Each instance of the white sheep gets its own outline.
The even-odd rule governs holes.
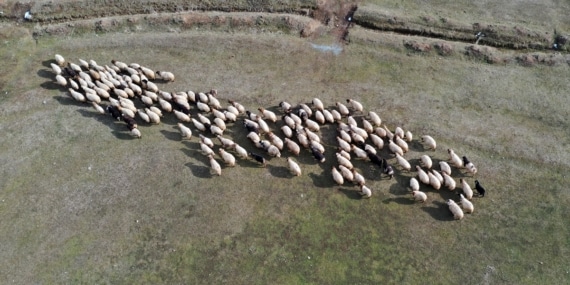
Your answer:
[[[179,121],[185,122],[189,122],[191,121],[191,117],[188,115],[184,113],[177,110],[173,110],[174,113],[176,117]]]
[[[407,143],[399,136],[394,136],[394,139],[397,145],[400,146],[403,152],[408,152],[409,148]]]
[[[159,115],[162,119],[163,115],[162,111],[158,108],[154,106],[150,106],[149,108],[150,110],[158,115]]]
[[[379,149],[383,149],[384,145],[384,142],[382,138],[381,138],[377,135],[373,133],[371,135],[370,133],[370,138],[373,144]]]
[[[284,121],[285,125],[289,127],[291,129],[296,129],[297,124],[296,124],[295,120],[291,117],[286,115],[287,116],[283,116],[282,119]]]
[[[452,165],[458,168],[462,168],[463,166],[463,162],[461,158],[452,150],[454,149],[448,149],[448,153],[450,157],[449,159],[451,164]]]
[[[462,189],[463,193],[468,200],[471,200],[473,196],[473,191],[469,184],[463,179],[460,179],[460,182],[462,186]]]
[[[120,110],[122,114],[132,118],[136,117],[135,116],[135,112],[132,110],[126,107],[124,107],[118,106],[119,112]],[[152,116],[151,118],[151,123],[152,121]],[[147,112],[148,114],[148,111]]]
[[[269,133],[271,131],[267,123],[261,117],[257,117],[257,119],[256,121],[259,126],[260,130],[264,133]]]
[[[405,134],[404,130],[400,127],[398,126],[395,128],[394,135],[399,137],[400,138],[404,138]]]
[[[427,155],[422,155],[420,158],[420,164],[424,167],[428,169],[431,169],[432,165],[432,161],[430,157]]]
[[[213,150],[207,145],[201,141],[200,143],[201,151],[206,155],[213,155],[215,154]]]
[[[325,150],[324,146],[320,143],[316,141],[310,140],[309,142],[310,146],[308,146],[312,149],[313,148],[317,150],[322,154],[324,154]]]
[[[288,138],[285,138],[284,141],[284,143],[288,150],[295,155],[297,155],[298,156],[300,152],[300,148],[298,144]]]
[[[370,198],[372,194],[372,193],[371,189],[364,185],[361,185],[360,188],[360,194],[365,197],[368,198]]]
[[[230,149],[234,147],[235,147],[235,142],[232,140],[224,137],[220,135],[216,136],[224,148],[226,148]]]
[[[213,121],[215,125],[216,126],[223,131],[225,131],[227,127],[226,126],[225,122],[221,119],[217,117],[216,116]]]
[[[146,113],[149,117],[150,118],[150,122],[154,124],[160,124],[161,120],[159,115],[148,108],[146,108],[144,109]]]
[[[240,113],[238,109],[234,106],[232,105],[230,105],[226,107],[226,110],[231,113],[232,113],[236,116],[238,116]]]
[[[225,122],[228,120],[224,113],[220,111],[217,109],[212,109],[212,113],[213,113],[215,118],[218,118]]]
[[[181,123],[177,123],[178,128],[179,127],[182,137],[182,139],[191,139],[192,135],[192,133],[191,129],[185,126]]]
[[[211,121],[205,116],[199,113],[198,112],[197,116],[201,123],[204,124],[211,124]]]
[[[326,109],[323,109],[322,112],[324,117],[326,121],[330,123],[334,123],[335,121],[334,117],[330,111]]]
[[[474,209],[474,205],[468,200],[462,195],[464,194],[460,194],[460,202],[462,206],[465,211],[465,213],[473,213]]]
[[[297,139],[302,146],[306,148],[309,148],[310,142],[306,135],[304,133],[300,132],[298,132],[297,135]]]
[[[95,102],[92,102],[92,105],[96,111],[102,114],[105,114],[105,112],[104,108],[100,106],[100,105]]]
[[[58,74],[57,76],[56,74],[55,80],[56,78],[56,83],[61,86],[67,86],[68,82],[67,81],[63,76]]]
[[[387,137],[387,133],[386,129],[385,129],[382,127],[376,127],[374,131],[378,136],[382,138],[386,138]]]
[[[149,79],[154,80],[156,77],[156,75],[154,71],[149,68],[143,67],[145,66],[140,66],[140,69],[143,74]]]
[[[450,198],[447,202],[447,204],[454,217],[454,219],[459,220],[461,220],[464,216],[464,214],[460,207],[451,199]]]
[[[320,110],[324,110],[324,105],[321,100],[317,98],[313,98],[312,100],[312,104],[315,109]]]
[[[219,163],[214,159],[213,154],[213,153],[209,155],[208,156],[208,157],[210,161],[211,168],[214,172],[216,175],[220,176],[221,174],[221,167]]]
[[[431,136],[427,135],[423,135],[422,137],[421,135],[421,140],[428,148],[433,150],[435,151],[437,146],[436,142]]]
[[[150,121],[150,117],[147,115],[143,109],[138,109],[137,113],[140,118],[147,123],[148,123],[152,122]]]
[[[292,107],[290,103],[283,101],[279,103],[279,107],[280,107],[283,113],[289,113],[291,111],[291,107]]]
[[[440,161],[439,163],[441,172],[444,173],[448,174],[446,175],[451,175],[451,169],[450,165],[446,162],[444,161]]]
[[[343,116],[348,116],[350,113],[347,107],[343,104],[339,102],[336,102],[335,105],[337,106],[338,110],[339,113]]]
[[[374,126],[379,127],[380,127],[382,122],[380,118],[377,114],[378,113],[372,112],[374,111],[369,111],[368,114],[368,116],[374,125]]]
[[[386,135],[385,135],[388,139],[393,140],[394,140],[394,136],[395,136],[386,125],[383,125],[383,127],[385,131]]]
[[[356,158],[361,159],[367,159],[368,157],[368,155],[366,151],[358,147],[353,144],[352,143],[351,148],[352,152],[356,155]]]
[[[237,118],[237,116],[233,113],[226,110],[223,113],[228,121],[236,122]]]
[[[455,190],[456,186],[456,182],[455,181],[451,176],[444,172],[442,172],[442,175],[444,179],[444,186],[448,188],[451,191]]]
[[[311,117],[313,113],[312,114],[312,110],[308,105],[304,104],[299,104],[299,107],[306,113],[308,117]]]
[[[210,125],[209,129],[211,133],[211,134],[216,135],[223,135],[224,130],[218,126],[216,125]]]
[[[413,138],[413,133],[412,135],[411,130],[410,132],[409,130],[405,132],[404,140],[408,142],[412,142]]]
[[[342,114],[338,111],[334,109],[333,108],[330,112],[333,117],[334,121],[341,121],[342,119]]]
[[[132,136],[136,138],[141,138],[142,136],[141,132],[137,129],[139,128],[133,128],[133,130],[132,128],[130,132],[131,136]]]
[[[356,121],[353,116],[349,115],[347,118],[347,123],[350,127],[351,126],[357,127],[358,125]]]
[[[341,154],[337,153],[336,152],[336,156],[339,164],[343,166],[344,166],[349,169],[353,169],[354,168],[351,162],[343,156]]]
[[[66,65],[66,61],[65,61],[64,57],[59,54],[55,54],[55,60],[56,62],[59,66],[64,67]]]
[[[95,85],[93,88],[99,96],[103,99],[109,99],[110,97],[110,95],[106,90]]]
[[[377,150],[371,145],[369,144],[365,144],[364,150],[368,153],[377,154]]]
[[[426,193],[422,192],[418,190],[414,190],[413,192],[412,190],[412,194],[415,201],[419,201],[423,203],[427,200],[427,196]]]
[[[367,133],[372,134],[374,132],[374,128],[372,124],[367,120],[364,118],[362,118],[362,122],[363,128]]]
[[[364,185],[366,182],[364,176],[357,172],[356,169],[352,169],[353,175],[353,180],[352,182],[358,185]]]
[[[202,123],[197,120],[193,118],[191,118],[191,120],[194,126],[200,131],[204,132],[206,131],[206,127]]]
[[[209,147],[212,148],[214,147],[214,142],[209,138],[201,134],[199,134],[200,141]]]
[[[222,158],[226,164],[234,168],[236,161],[235,157],[231,154],[227,152],[222,148],[220,148],[219,151],[219,153]]]
[[[212,107],[212,109],[222,109],[222,107],[218,99],[214,97],[215,96],[209,93],[208,96],[208,105]]]
[[[404,153],[401,147],[395,143],[390,139],[389,140],[389,149],[392,153],[397,154],[398,154],[403,157]]]
[[[363,112],[363,105],[359,102],[353,99],[347,99],[347,104],[349,104],[354,111],[357,112]]]
[[[88,101],[97,103],[101,103],[101,98],[95,93],[94,89],[93,92],[87,92],[86,91],[85,96]],[[92,90],[91,88],[90,90]]]
[[[248,159],[248,153],[246,149],[242,147],[238,144],[236,143],[234,146],[234,148],[237,154],[244,159]]]
[[[310,119],[305,119],[304,123],[307,128],[308,129],[314,132],[318,132],[320,131],[320,127],[318,123]]]
[[[293,132],[291,128],[289,126],[285,125],[284,124],[281,128],[282,131],[287,138],[291,138],[293,136]]]
[[[416,178],[412,177],[411,179],[410,177],[410,184],[409,182],[410,187],[412,190],[413,191],[419,191],[420,186],[418,180]]]
[[[435,175],[430,172],[427,172],[428,177],[429,179],[429,183],[434,189],[439,190],[441,188],[441,184],[442,184],[440,180]]]
[[[351,157],[349,153],[341,149],[339,149],[337,153],[338,153],[344,157],[349,160],[351,160]]]
[[[272,144],[276,146],[280,150],[282,150],[284,146],[284,144],[283,140],[276,135],[272,132],[268,132],[267,135]]]
[[[211,111],[211,109],[209,105],[205,103],[199,102],[197,102],[196,105],[198,109],[202,112],[203,112],[207,113]]]
[[[239,103],[232,100],[228,100],[228,102],[234,106],[239,112],[241,114],[245,113],[245,107]]]
[[[335,166],[333,164],[332,169],[332,176],[334,181],[339,185],[343,185],[344,183],[344,179],[341,173],[337,170]]]
[[[261,141],[261,140],[258,134],[254,132],[249,132],[247,136],[248,140],[249,139],[255,144]]]
[[[288,166],[290,170],[295,176],[299,176],[302,174],[300,166],[292,159],[288,157],[287,159],[288,165]]]
[[[83,94],[76,91],[71,88],[68,89],[68,90],[71,97],[77,101],[80,102],[86,102],[86,98],[85,97]]]
[[[61,68],[59,68],[61,67],[53,63],[50,63],[50,65],[52,69],[56,75],[60,75],[62,72]]]
[[[155,75],[156,74],[165,81],[170,82],[175,81],[175,77],[173,73],[166,71],[156,71]]]
[[[258,109],[261,113],[263,117],[264,118],[274,123],[277,121],[277,117],[275,113],[266,109],[262,107],[258,108]]]
[[[345,166],[341,164],[340,166],[339,164],[339,168],[341,175],[342,173],[343,178],[347,180],[352,182],[354,180],[354,176],[352,171],[348,168]]]
[[[411,169],[411,165],[407,160],[397,153],[395,154],[398,162],[401,167],[402,165],[402,168],[408,171],[412,170]]]
[[[416,171],[417,169],[419,179],[423,184],[430,185],[430,179],[428,175],[420,166],[416,165]]]
[[[275,157],[281,157],[281,154],[278,148],[274,145],[270,144],[267,148],[266,150],[269,155]]]
[[[326,120],[323,114],[320,110],[316,110],[314,114],[315,121],[321,125],[324,125],[326,122]]]

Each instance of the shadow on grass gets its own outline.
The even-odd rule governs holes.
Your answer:
[[[275,177],[282,178],[291,178],[295,177],[289,170],[287,167],[279,166],[275,166],[268,164],[267,167],[271,175]]]
[[[347,198],[357,200],[363,199],[363,197],[364,196],[360,195],[359,190],[355,189],[353,189],[339,188],[338,191],[344,194]]]
[[[448,205],[446,203],[439,201],[435,201],[432,203],[436,206],[432,207],[427,206],[420,208],[427,213],[433,218],[439,221],[454,221],[454,218],[452,214],[449,209]]]
[[[46,60],[42,61],[42,65],[45,67],[49,68],[51,71],[51,63],[53,63],[57,65],[57,61],[56,63],[55,59],[48,59],[50,60]]]
[[[54,81],[47,81],[42,83],[41,82],[40,86],[45,89],[50,90],[60,90],[61,92],[65,92],[67,91],[66,87],[64,87],[55,83]]]
[[[326,171],[324,171],[320,173],[322,174],[309,173],[308,176],[312,179],[314,187],[315,186],[321,188],[330,188],[335,186],[336,184],[333,180],[330,174],[328,176]],[[327,172],[330,173],[330,172],[331,171]]]
[[[184,165],[188,167],[189,167],[192,173],[195,177],[204,178],[212,178],[213,176],[211,173],[210,168],[206,166],[202,165],[198,165],[192,162],[189,162]]]
[[[174,141],[181,141],[182,139],[182,137],[180,133],[181,132],[175,131],[160,130],[160,131],[164,136],[166,138],[169,140]],[[199,145],[198,146],[199,148]]]
[[[408,188],[407,188],[409,184],[409,176],[405,176],[398,174],[400,173],[395,173],[394,177],[391,179],[396,181],[392,184],[389,189],[389,193],[400,196],[405,195],[409,193]]]
[[[88,103],[82,102],[77,101],[72,98],[68,96],[54,96],[53,98],[57,101],[62,105],[69,106],[75,106],[79,107],[92,108]]]
[[[389,198],[382,201],[385,204],[389,204],[393,202],[404,205],[411,205],[417,203],[411,198],[411,194],[409,197],[401,197]]]
[[[56,74],[51,70],[51,66],[50,69],[41,69],[36,72],[37,75],[42,78],[49,79],[51,83],[52,82],[56,82],[55,81]]]
[[[107,126],[111,129],[111,133],[117,138],[123,140],[127,140],[138,139],[132,136],[131,136],[126,124],[123,122],[117,121],[110,116],[101,114],[97,112],[92,109],[78,109],[77,111],[83,116],[88,118],[92,118],[103,124]]]

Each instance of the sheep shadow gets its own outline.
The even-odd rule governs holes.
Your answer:
[[[279,166],[275,166],[268,164],[267,167],[271,175],[275,177],[282,178],[290,178],[288,179],[295,177],[289,170],[287,167]]]
[[[336,184],[330,175],[326,175],[326,173],[324,170],[321,174],[309,173],[308,176],[312,179],[314,187],[315,186],[321,188],[330,188],[335,186]]]
[[[339,188],[338,191],[344,194],[347,198],[355,200],[359,200],[363,199],[363,198],[362,194],[361,196],[358,190],[354,189]]]
[[[396,182],[391,185],[389,189],[389,193],[398,196],[406,195],[406,194],[410,193],[408,190],[409,181],[409,177],[401,175],[395,174],[393,178]]]
[[[56,75],[52,70],[50,66],[50,69],[41,69],[36,72],[37,75],[42,78],[49,79],[53,82],[56,76]]]
[[[86,107],[90,107],[85,102],[81,102],[77,101],[70,97],[66,96],[54,96],[53,98],[57,101],[62,105],[69,106]]]
[[[421,208],[421,209],[427,213],[433,218],[439,221],[453,221],[455,220],[446,203],[439,201],[435,201],[432,203],[436,206],[435,207],[425,206]]]
[[[403,205],[412,205],[416,203],[411,197],[401,197],[389,198],[382,201],[385,204],[389,204],[393,202]]]
[[[56,63],[55,59],[48,59],[50,60],[46,60],[42,61],[42,66],[46,67],[51,69],[51,63],[53,63],[57,65],[57,61]]]
[[[180,132],[176,132],[164,130],[160,130],[160,134],[161,132],[164,136],[166,138],[169,140],[174,141],[181,141],[182,139]]]
[[[198,165],[192,162],[189,162],[184,165],[191,169],[191,171],[194,176],[200,178],[212,178],[213,176],[211,173],[210,168],[206,166],[200,165]]]
[[[45,89],[50,90],[58,90],[62,92],[64,92],[68,90],[64,87],[55,83],[54,81],[46,81],[42,83],[41,82],[40,86]]]

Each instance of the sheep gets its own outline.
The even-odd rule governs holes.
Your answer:
[[[243,123],[245,128],[250,132],[254,132],[259,133],[259,127],[260,127],[258,123],[254,121],[248,119],[244,119]]]
[[[370,153],[377,154],[377,150],[371,145],[369,144],[365,144],[364,149],[367,153]]]
[[[315,147],[311,145],[310,149],[315,159],[320,163],[324,163],[326,161],[325,157],[321,151]]]
[[[281,128],[282,131],[287,138],[291,138],[293,136],[293,132],[291,128],[289,126],[285,125],[284,124]]]
[[[269,131],[267,135],[272,144],[274,145],[281,150],[283,149],[284,144],[283,140],[276,135]]]
[[[432,165],[432,161],[430,157],[427,155],[422,155],[420,158],[420,162],[421,166],[422,166],[428,169],[431,169]]]
[[[222,107],[218,99],[213,96],[212,94],[208,94],[208,105],[213,109],[222,109]]]
[[[249,132],[247,136],[247,138],[251,140],[254,144],[260,142],[261,139],[260,138],[258,134],[254,132]]]
[[[422,137],[421,135],[421,142],[423,142],[428,148],[433,150],[434,151],[435,151],[437,146],[436,142],[431,136],[427,135],[423,135]]]
[[[137,113],[141,119],[147,123],[151,123],[149,115],[147,115],[143,109],[139,109],[138,108]]]
[[[228,121],[236,122],[235,121],[237,120],[237,116],[233,113],[229,111],[227,111],[227,110],[223,112],[224,115]]]
[[[341,173],[337,170],[335,166],[333,164],[332,169],[332,175],[333,179],[338,186],[339,184],[339,186],[344,184],[344,179]]]
[[[68,90],[71,97],[75,100],[79,102],[86,102],[86,100],[85,96],[81,93],[77,92],[71,88],[68,89]]]
[[[316,109],[321,111],[324,110],[324,105],[321,100],[317,98],[313,98],[311,104],[312,102],[313,107]]]
[[[144,95],[142,95],[141,94],[140,99],[146,106],[152,106],[154,103],[152,99],[152,98],[149,97]]]
[[[464,194],[459,194],[460,198],[460,202],[462,206],[462,207],[465,211],[465,213],[469,213],[469,214],[473,213],[474,209],[474,205],[468,200],[462,195]]]
[[[282,118],[282,119],[287,127],[288,126],[291,129],[296,129],[297,124],[296,124],[295,120],[293,120],[290,116],[286,115],[285,114]]]
[[[219,151],[219,153],[222,158],[227,165],[233,167],[235,166],[236,161],[235,157],[231,154],[227,152],[222,148],[220,148]]]
[[[163,80],[167,82],[171,82],[175,81],[175,77],[173,73],[166,71],[156,71],[155,74],[156,74]]]
[[[300,166],[295,161],[288,157],[287,159],[288,165],[289,168],[292,173],[296,176],[300,176],[302,173]]]
[[[460,179],[460,182],[462,186],[462,189],[463,193],[468,200],[471,200],[473,196],[473,192],[471,188],[467,182],[463,179]]]
[[[466,156],[463,156],[463,165],[468,171],[474,175],[477,173],[477,169],[474,164],[470,161],[469,160]]]
[[[444,172],[442,172],[443,180],[444,178],[444,183],[443,183],[445,187],[447,187],[450,191],[454,191],[456,187],[456,183],[454,179],[451,176]]]
[[[274,123],[276,122],[277,118],[275,113],[271,111],[264,109],[266,108],[261,107],[257,109],[261,112],[261,113],[263,117],[264,118],[273,122]]]
[[[404,138],[405,134],[404,130],[401,127],[397,126],[394,132],[394,135],[399,137],[400,138]]]
[[[370,152],[367,152],[369,160],[373,163],[375,164],[382,169],[384,168],[384,162],[385,162],[383,158],[382,158],[378,155],[374,154]]]
[[[196,128],[197,129],[202,132],[205,132],[206,131],[206,127],[202,123],[197,120],[193,118],[191,118],[191,120],[193,124]]]
[[[363,105],[359,102],[355,100],[351,99],[347,99],[347,104],[349,104],[354,111],[357,112],[362,112],[363,110]]]
[[[383,149],[384,145],[384,141],[377,135],[373,133],[371,135],[370,133],[370,138],[373,144],[379,149]]]
[[[214,142],[209,138],[201,134],[199,134],[200,141],[209,147],[212,148],[214,147]]]
[[[385,131],[386,135],[385,136],[389,139],[394,140],[394,135],[389,129],[386,125],[383,125],[383,127]]]
[[[139,128],[132,128],[130,131],[130,135],[136,138],[141,138],[142,136],[141,132],[137,129]]]
[[[180,122],[176,124],[180,130],[182,137],[182,139],[191,139],[192,135],[192,132],[190,128],[185,126],[181,123]]]
[[[389,140],[389,149],[392,153],[397,154],[398,154],[403,157],[404,153],[401,147],[395,143],[390,139]]]
[[[93,88],[100,97],[104,99],[109,99],[110,97],[110,95],[106,90],[95,85]]]
[[[174,95],[168,92],[164,91],[161,90],[157,91],[144,90],[144,93],[148,96],[152,98],[152,96],[146,93],[148,92],[152,92],[150,93],[157,94],[161,98],[165,100],[170,101],[174,100],[174,96],[178,95],[176,94],[174,94]],[[186,96],[184,99],[187,103],[188,101],[187,97]],[[182,97],[181,95],[180,97]]]
[[[339,153],[336,153],[337,160],[339,164],[344,166],[348,168],[348,169],[352,169],[354,168],[352,163],[347,158],[343,156]]]
[[[68,85],[68,83],[66,79],[61,75],[57,74],[59,75],[56,75],[55,80],[56,78],[56,83],[61,86],[65,86],[64,87]]]
[[[416,166],[416,171],[417,169],[419,179],[423,184],[430,185],[430,179],[428,175],[420,166]]]
[[[249,156],[248,152],[242,147],[236,143],[234,146],[234,149],[239,156],[244,159],[247,159]]]
[[[396,152],[396,157],[398,162],[402,168],[408,171],[412,170],[411,169],[411,164],[404,158],[397,153]]]
[[[291,112],[291,104],[290,104],[287,102],[283,101],[278,104],[281,109],[283,113],[287,113]]]
[[[441,187],[441,182],[435,175],[430,172],[427,172],[428,177],[429,179],[429,183],[434,189],[439,190]]]
[[[200,143],[201,151],[206,155],[213,155],[215,154],[213,150],[207,145],[201,141]]]
[[[352,141],[352,139],[349,133],[341,129],[339,129],[339,134],[340,138],[341,138],[345,141],[349,143],[353,142]]]
[[[379,127],[380,127],[382,122],[380,118],[377,114],[378,113],[372,112],[374,111],[369,111],[368,114],[368,116],[372,122],[374,126]]]
[[[362,119],[363,128],[367,133],[372,134],[374,132],[374,128],[372,124],[367,120],[363,118]]]
[[[298,144],[288,138],[285,138],[284,141],[284,143],[288,150],[295,155],[297,155],[298,156],[300,152],[300,148]]]
[[[323,114],[320,110],[317,110],[314,114],[315,121],[321,125],[324,125],[326,122],[326,120]]]
[[[154,106],[150,106],[149,108],[150,110],[158,115],[160,116],[158,117],[163,117],[163,115],[162,111],[158,108]]]
[[[111,88],[110,86],[106,84],[101,81],[95,81],[95,85],[100,88],[108,92],[112,89]]]
[[[358,145],[365,143],[365,138],[360,135],[359,133],[352,131],[350,133],[351,137],[351,141]]]
[[[245,107],[239,103],[232,100],[228,100],[228,102],[236,108],[240,114],[246,113],[245,112]]]
[[[143,83],[142,86],[145,89],[152,92],[158,92],[158,86],[152,82],[145,79],[144,79],[140,81]]]
[[[332,111],[326,110],[328,109],[323,109],[322,112],[324,117],[326,121],[330,123],[334,123],[335,121],[335,119],[331,112]]]
[[[219,163],[214,159],[213,154],[209,154],[208,157],[210,161],[211,169],[213,170],[216,175],[220,176],[221,174],[221,167]]]
[[[126,92],[124,90],[115,88],[114,90],[113,88],[113,92],[116,96],[124,98],[129,98],[129,94]]]
[[[418,190],[414,190],[413,192],[412,190],[412,195],[415,201],[421,201],[419,202],[423,203],[427,200],[427,196],[426,193],[422,192]]]
[[[116,119],[117,120],[121,120],[122,116],[121,112],[120,111],[118,106],[114,106],[110,105],[112,106],[107,106],[106,109],[107,112],[112,115],[112,117]]]
[[[320,127],[318,123],[310,119],[305,119],[304,122],[307,128],[308,129],[314,132],[318,132],[320,131]]]
[[[55,60],[58,65],[62,67],[64,67],[66,62],[64,58],[64,57],[59,54],[55,54]]]
[[[202,124],[211,124],[211,121],[205,116],[199,113],[197,114],[198,118]]]
[[[347,107],[341,103],[340,102],[336,102],[335,104],[339,110],[337,111],[343,116],[348,116],[350,113]]]
[[[339,145],[339,147],[345,151],[350,152],[351,150],[351,145],[347,142],[341,138],[337,136],[337,141]]]
[[[302,146],[306,148],[309,148],[310,144],[310,142],[306,135],[302,132],[297,132],[297,139]]]
[[[105,109],[95,102],[92,102],[92,105],[95,110],[101,114],[105,114]]]
[[[224,148],[230,149],[236,146],[235,142],[233,140],[226,138],[220,135],[218,135],[216,136]]]
[[[448,174],[446,175],[451,175],[451,168],[448,163],[444,161],[440,161],[439,163],[441,172],[444,173]]]
[[[68,82],[71,87],[75,90],[79,90],[79,86],[73,79],[69,78]]]
[[[217,117],[215,117],[213,123],[214,121],[215,126],[217,126],[222,132],[226,130],[226,125],[223,120]]]
[[[477,192],[478,192],[480,197],[484,197],[486,192],[485,188],[482,186],[478,180],[475,180],[475,188]]]
[[[259,126],[259,127],[263,132],[264,133],[269,133],[271,131],[268,125],[261,117],[257,117],[256,121]]]
[[[256,161],[262,164],[264,168],[265,166],[266,168],[266,161],[264,157],[255,153],[251,152],[248,152],[249,156],[253,158]]]
[[[351,157],[349,153],[341,149],[338,149],[337,153],[338,153],[344,157],[349,160],[351,160]]]
[[[123,114],[122,116],[122,120],[126,123],[127,123],[127,127],[131,130],[138,127],[138,126],[135,119],[132,117],[127,116]]]
[[[211,109],[209,105],[205,103],[199,102],[197,102],[196,105],[198,109],[202,112],[203,112],[207,113],[211,111]]]
[[[372,193],[371,189],[364,185],[361,185],[360,188],[360,193],[363,197],[368,198],[370,198],[372,194]]]
[[[380,127],[378,127],[374,129],[374,131],[378,136],[382,138],[386,138],[387,136],[387,132],[384,128]]]
[[[368,155],[366,151],[358,147],[353,144],[352,143],[351,148],[352,152],[356,155],[356,157],[360,159],[364,159],[368,158]]]
[[[462,168],[463,166],[463,162],[461,158],[452,150],[454,149],[448,149],[448,153],[450,157],[449,159],[452,165],[458,168]]]
[[[268,145],[266,150],[269,155],[275,157],[281,157],[281,154],[279,150],[275,145],[270,144]]]
[[[154,124],[160,124],[160,116],[156,113],[152,111],[148,108],[146,108],[144,109],[146,113],[149,117],[150,118],[150,122]]]
[[[451,199],[450,198],[447,202],[449,209],[453,215],[455,220],[461,220],[464,216],[464,214],[460,207]]]
[[[148,78],[152,80],[154,80],[156,79],[156,75],[154,71],[149,68],[143,67],[145,66],[140,66],[139,70],[140,69],[142,73],[143,74]]]
[[[345,166],[341,164],[340,166],[339,164],[339,169],[342,176],[345,179],[352,182],[354,179],[354,175],[352,171],[348,168]]]
[[[410,187],[412,190],[413,191],[419,191],[420,186],[418,180],[416,178],[412,177],[411,179],[410,177],[410,184],[409,182]]]
[[[213,113],[215,118],[219,118],[221,120],[225,122],[228,120],[224,113],[220,111],[217,109],[212,109],[212,113]]]
[[[301,111],[304,111],[306,118],[311,117],[313,113],[311,109],[308,105],[304,104],[299,104],[300,109],[299,110],[299,115],[301,115]]]
[[[302,120],[301,118],[293,113],[290,113],[289,115],[295,122],[295,126],[301,126],[303,121]]]
[[[409,131],[406,131],[404,136],[404,140],[408,142],[412,142],[413,138],[413,134],[408,130]]]
[[[353,175],[354,176],[353,183],[354,183],[360,186],[365,184],[366,181],[365,180],[364,176],[363,176],[355,170],[357,169],[352,169]]]
[[[393,170],[392,166],[387,163],[383,163],[384,167],[383,169],[383,173],[389,176],[390,178],[388,179],[392,179],[394,174],[394,170]]]
[[[113,65],[117,67],[121,70],[126,70],[128,67],[128,65],[122,62],[118,61],[114,59],[111,62]]]
[[[209,96],[202,92],[199,92],[198,94],[198,98],[200,102],[207,104],[209,101]]]
[[[442,175],[443,174],[441,174],[435,170],[427,170],[429,171],[439,180],[442,185],[444,184],[444,179]]]
[[[57,65],[53,63],[50,63],[50,65],[53,71],[56,75],[61,75],[62,73],[62,69]]]
[[[126,115],[130,117],[135,117],[135,112],[132,110],[128,108],[124,107],[118,106],[119,111],[124,115]],[[153,122],[153,117],[149,115],[151,118],[151,122]],[[148,111],[145,110],[147,113],[148,115]]]
[[[409,148],[407,143],[399,136],[396,136],[395,134],[394,139],[395,141],[398,146],[400,146],[403,152],[408,152]]]

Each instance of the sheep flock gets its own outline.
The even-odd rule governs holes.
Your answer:
[[[170,92],[160,89],[156,83],[167,83],[176,80],[175,74],[168,71],[156,71],[136,63],[127,64],[113,59],[109,65],[99,65],[93,60],[78,60],[78,64],[66,60],[57,53],[51,67],[55,75],[55,83],[67,89],[69,96],[75,100],[90,105],[101,115],[110,115],[117,120],[125,123],[126,129],[134,138],[143,138],[138,124],[159,124],[164,115],[172,115],[176,118],[181,140],[199,140],[201,152],[208,158],[212,173],[222,176],[222,168],[218,159],[228,167],[235,167],[238,160],[252,160],[264,167],[269,163],[269,157],[285,159],[293,177],[303,175],[302,167],[293,157],[306,153],[312,155],[318,163],[325,163],[325,146],[336,146],[336,162],[330,169],[331,178],[338,185],[353,185],[363,198],[371,198],[373,191],[366,184],[366,178],[353,164],[354,159],[369,163],[375,170],[375,175],[389,179],[401,172],[418,172],[409,180],[410,199],[424,203],[428,198],[425,192],[431,188],[440,192],[442,187],[450,191],[457,191],[457,202],[450,198],[446,203],[453,217],[458,220],[463,218],[465,213],[472,213],[474,192],[465,178],[477,175],[477,167],[465,156],[461,157],[451,149],[446,149],[449,161],[441,161],[436,165],[428,153],[418,158],[419,165],[413,166],[406,156],[414,139],[419,141],[425,151],[434,153],[437,149],[436,140],[429,135],[422,135],[419,140],[409,131],[397,126],[392,129],[388,128],[377,113],[371,110],[365,110],[361,103],[353,99],[346,99],[346,103],[339,101],[328,107],[318,98],[295,105],[285,101],[278,103],[276,113],[260,106],[256,111],[249,110],[238,102],[226,97],[227,106],[223,107],[216,89],[205,92],[182,91]],[[252,144],[242,146],[223,134],[227,126],[242,125],[247,131],[247,137]],[[322,142],[321,127],[329,124],[338,131],[334,142]],[[485,196],[485,188],[475,179],[475,189],[479,197]],[[458,182],[451,176],[453,167],[463,176]],[[424,191],[419,190],[421,184],[425,184]]]

